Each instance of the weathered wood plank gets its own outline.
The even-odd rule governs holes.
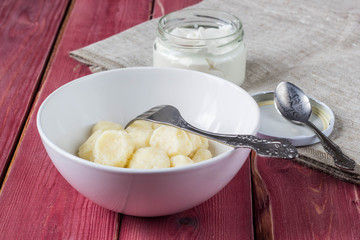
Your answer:
[[[252,164],[254,203],[255,234],[258,239],[289,239],[293,240],[300,239],[360,239],[360,187],[350,183],[338,180],[321,172],[316,171],[288,160],[256,157]]]
[[[57,32],[69,1],[70,0],[62,0],[46,1],[38,0],[34,1],[20,0],[4,0],[0,2],[0,120],[0,147],[1,151],[0,158],[0,183],[6,172],[13,150],[16,145],[23,124],[33,100],[34,92],[37,88],[42,73],[46,65],[47,60]]]
[[[69,18],[66,20],[60,37],[40,91],[33,108],[11,165],[10,171],[4,183],[0,197],[0,239],[117,239],[119,224],[119,218],[118,214],[104,209],[94,204],[77,193],[59,174],[47,156],[45,150],[42,145],[36,129],[36,113],[41,102],[56,88],[76,78],[90,73],[87,67],[80,64],[67,55],[70,51],[102,39],[137,24],[150,18],[151,0],[141,0],[136,1],[130,0],[109,0],[105,1],[91,0],[78,0],[71,6]],[[54,1],[48,1],[47,7],[53,6]],[[24,78],[21,83],[27,84]],[[36,49],[35,54],[39,54]]]
[[[192,209],[176,214],[162,217],[152,218],[145,218],[133,217],[124,215],[121,220],[120,239],[245,239],[253,239],[253,229],[251,187],[249,158],[242,168],[233,180],[219,193],[204,203]],[[200,0],[169,0],[167,1],[155,0],[153,17],[158,17],[171,12],[200,2]]]
[[[235,177],[223,190],[207,201],[200,205],[189,210],[176,214],[162,217],[150,218],[143,218],[127,216],[123,216],[121,226],[120,239],[215,239],[253,239],[252,202],[251,196],[250,163],[249,158]]]

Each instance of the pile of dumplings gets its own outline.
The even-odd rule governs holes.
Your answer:
[[[156,169],[183,166],[203,161],[213,157],[209,149],[209,143],[207,139],[170,126],[153,123],[141,120],[137,120],[125,129],[120,125],[116,123],[108,121],[100,121],[93,126],[90,137],[79,147],[78,156],[81,158],[101,164],[125,168],[148,169]]]

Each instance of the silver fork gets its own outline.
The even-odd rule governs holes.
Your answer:
[[[294,158],[298,156],[296,148],[286,139],[271,139],[273,140],[260,139],[252,135],[243,135],[221,134],[214,133],[202,130],[195,127],[186,122],[178,110],[178,109],[170,105],[161,105],[150,109],[129,122],[126,127],[136,120],[144,120],[168,125],[205,137],[235,148],[249,148],[254,150],[258,155],[262,156],[278,158]]]

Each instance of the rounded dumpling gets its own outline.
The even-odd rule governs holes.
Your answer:
[[[96,141],[94,148],[94,161],[101,164],[119,167],[125,167],[129,159],[133,153],[135,146],[134,142],[132,138],[129,134],[124,131],[108,130],[101,133],[101,134]]]
[[[170,158],[171,167],[176,167],[189,165],[194,163],[193,160],[186,156],[182,155],[177,155]]]
[[[187,133],[186,132],[176,128],[164,125],[159,127],[155,129],[150,139],[150,146],[162,149],[167,152],[168,156],[183,155],[188,156],[193,150],[193,145]]]
[[[211,152],[207,149],[205,149],[201,148],[197,150],[192,159],[195,163],[210,159],[211,157],[212,159],[212,155]]]
[[[189,157],[192,157],[195,153],[197,150],[198,149],[202,146],[202,141],[200,137],[200,136],[190,133],[187,133],[191,142],[193,147],[191,152],[189,153]]]
[[[152,126],[153,129],[157,129],[158,127],[165,126],[163,124],[155,123],[153,123]]]
[[[199,148],[200,149],[208,149],[209,147],[209,140],[206,138],[200,136],[201,142],[202,142]]]
[[[127,167],[129,168],[144,169],[150,169],[169,168],[170,166],[170,160],[167,154],[164,150],[153,147],[144,147],[146,148],[141,148],[136,151],[133,155],[129,162]]]
[[[151,136],[153,132],[153,124],[150,122],[142,120],[137,120],[127,127],[126,130],[133,138],[135,145],[135,149],[138,149],[144,147],[149,146],[149,141]]]
[[[90,137],[79,147],[78,155],[79,157],[90,161],[94,161],[94,154],[93,152],[96,141],[101,134],[103,132],[99,130],[92,133]]]
[[[119,124],[109,121],[98,121],[92,128],[92,133],[93,133],[99,130],[103,131],[110,130],[115,130],[124,131],[124,128]]]
[[[141,120],[137,120],[129,126],[126,130],[120,125],[116,123],[108,121],[101,121],[95,124],[92,128],[92,133],[88,139],[79,147],[78,156],[84,159],[105,165],[134,168],[148,169],[165,168],[183,166],[206,160],[212,157],[211,153],[208,149],[209,145],[208,139],[199,136],[170,126]]]

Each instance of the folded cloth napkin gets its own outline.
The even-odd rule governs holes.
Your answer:
[[[343,171],[334,166],[332,158],[325,152],[320,144],[298,148],[300,155],[297,161],[330,174],[339,178],[360,184],[360,109],[359,105],[360,87],[360,7],[345,1],[336,6],[336,1],[325,2],[321,1],[253,0],[205,0],[189,8],[206,8],[219,9],[230,12],[239,17],[243,22],[245,33],[245,40],[248,50],[246,79],[242,87],[250,93],[274,90],[277,84],[282,81],[289,81],[301,87],[306,93],[327,104],[333,111],[335,115],[335,126],[330,138],[340,146],[347,155],[357,161],[355,171],[349,172]],[[100,71],[109,69],[138,66],[152,66],[152,45],[155,38],[158,19],[153,19],[113,36],[80,49],[71,52],[70,56],[81,62],[90,65],[91,71]]]

